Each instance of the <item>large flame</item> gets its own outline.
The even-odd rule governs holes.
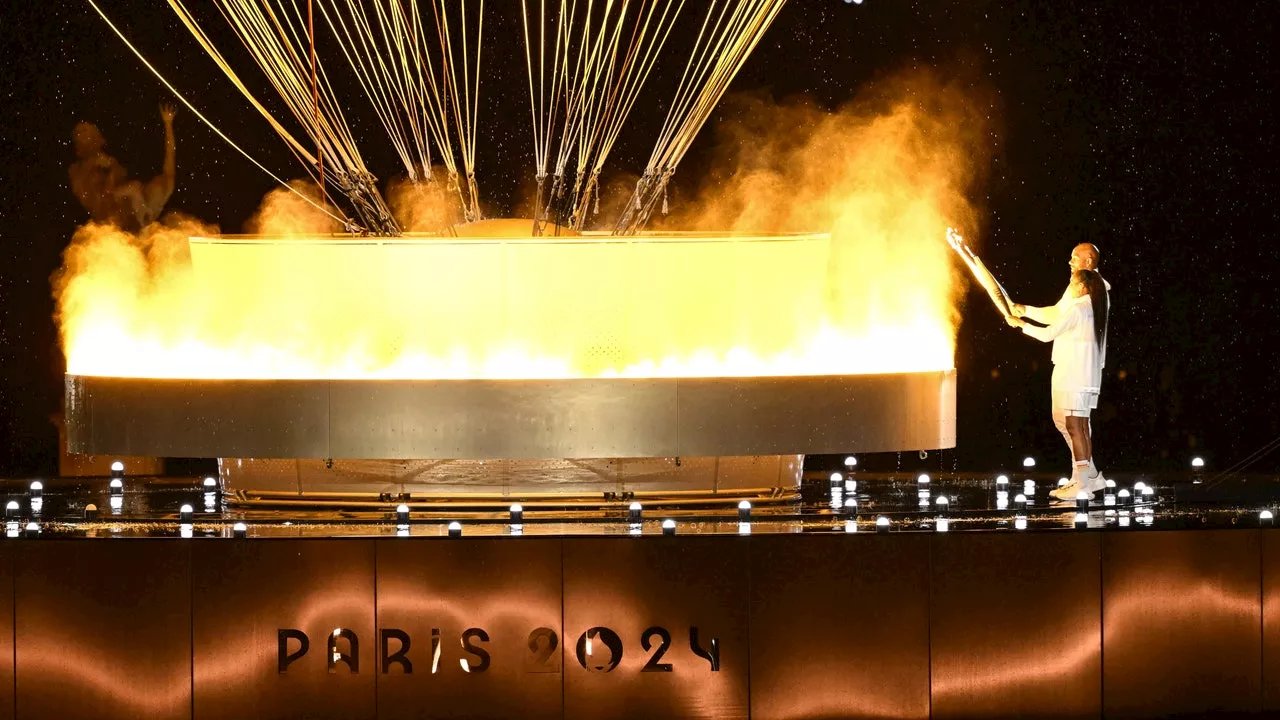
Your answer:
[[[107,225],[86,224],[74,236],[54,285],[69,373],[88,375],[201,378],[376,378],[387,379],[740,376],[906,372],[952,368],[959,280],[943,237],[947,226],[971,223],[973,214],[965,198],[977,124],[963,97],[918,78],[910,94],[834,112],[751,103],[746,121],[721,136],[732,150],[687,212],[661,221],[671,227],[730,229],[744,235],[715,237],[670,234],[621,240],[592,235],[548,241],[528,238],[528,221],[476,231],[480,238],[341,239],[326,218],[286,192],[272,193],[252,226],[263,238],[217,238],[217,229],[174,215],[134,236]],[[440,213],[432,201],[393,191],[393,203],[414,227],[429,228]],[[765,237],[759,234],[813,230],[822,234]]]

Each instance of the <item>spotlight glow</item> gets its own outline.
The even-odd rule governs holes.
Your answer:
[[[1036,460],[1030,456],[1026,456],[1023,461],[1023,468],[1034,468],[1036,465]]]

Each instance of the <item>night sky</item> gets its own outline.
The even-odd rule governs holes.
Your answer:
[[[791,0],[731,89],[837,107],[903,71],[925,69],[970,88],[988,106],[991,122],[990,157],[974,199],[982,214],[978,252],[1018,301],[1051,305],[1067,282],[1067,257],[1076,242],[1095,242],[1103,250],[1103,273],[1113,285],[1109,362],[1094,423],[1097,464],[1105,469],[1181,470],[1197,454],[1214,470],[1227,469],[1280,435],[1274,322],[1280,312],[1280,222],[1275,43],[1280,4],[1273,2],[1062,2],[955,0]],[[13,0],[0,9],[4,51],[0,87],[4,115],[0,154],[0,475],[52,474],[57,468],[56,433],[49,417],[60,410],[63,365],[53,321],[49,280],[75,227],[87,217],[67,187],[71,128],[81,119],[99,124],[114,155],[137,177],[149,177],[161,167],[163,133],[156,106],[170,96],[84,2]],[[1067,452],[1048,419],[1049,349],[1006,327],[974,287],[960,332],[956,362],[959,373],[958,450],[930,456],[930,466],[976,470],[1010,468],[1027,450],[1066,468]],[[302,169],[160,1],[108,0],[100,4],[150,60],[212,120],[266,166],[291,178]],[[522,42],[515,14],[499,19],[502,0],[491,0],[482,91],[480,178],[493,210],[517,211],[529,185],[531,150]],[[273,183],[183,108],[176,119],[178,186],[168,206],[238,232]],[[664,113],[668,77],[658,77],[633,116],[607,167],[620,173],[639,173]],[[350,96],[365,161],[385,180],[399,167],[362,96]],[[743,104],[727,103],[715,114],[681,167],[672,195],[696,186],[718,128]],[[1247,469],[1272,472],[1280,467],[1280,451],[1260,457]],[[257,78],[257,69],[240,57],[241,76]]]

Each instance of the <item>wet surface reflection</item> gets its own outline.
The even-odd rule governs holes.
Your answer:
[[[240,522],[245,536],[255,537],[327,537],[332,536],[449,537],[449,523],[458,522],[460,536],[662,535],[664,521],[673,521],[678,535],[738,535],[792,533],[1124,531],[1147,529],[1252,528],[1274,523],[1272,498],[1280,488],[1280,478],[1244,477],[1209,485],[1192,476],[1117,475],[1087,503],[1055,501],[1049,493],[1061,479],[1024,473],[1017,477],[966,473],[882,474],[808,472],[798,492],[791,495],[725,494],[721,496],[655,495],[642,497],[642,511],[630,508],[633,498],[577,495],[563,500],[552,497],[468,500],[464,497],[358,496],[300,501],[295,498],[226,497],[214,478],[122,478],[114,488],[111,477],[0,481],[0,500],[5,506],[5,537],[234,537]],[[403,503],[409,512],[396,512]]]

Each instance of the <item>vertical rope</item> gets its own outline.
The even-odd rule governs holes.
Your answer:
[[[312,0],[307,0],[307,11],[308,33],[310,44],[311,79],[314,120],[318,128],[320,121],[319,114],[319,101],[316,66],[317,68]],[[318,132],[316,136],[319,182],[322,203],[326,203],[326,191],[324,179],[323,155],[320,151],[320,143]]]

